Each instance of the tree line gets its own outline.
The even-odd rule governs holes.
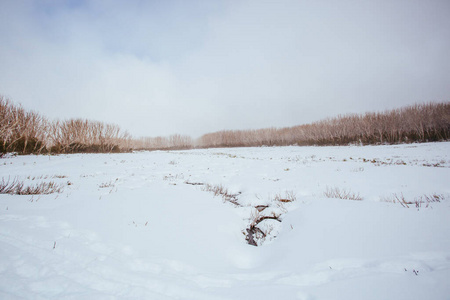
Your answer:
[[[126,131],[122,131],[117,125],[111,124],[105,124],[101,122],[79,119],[61,120],[51,121],[36,112],[27,110],[21,106],[13,103],[4,97],[0,97],[0,153],[12,152],[16,152],[20,154],[43,153],[78,153],[85,152],[89,153],[100,152],[118,152],[129,147],[131,137]]]
[[[189,149],[194,147],[194,142],[191,137],[177,134],[167,137],[151,137],[133,138],[128,132],[121,129],[118,125],[83,119],[56,120],[52,121],[36,112],[24,109],[21,105],[17,105],[5,97],[0,95],[0,153],[15,152],[20,154],[69,153],[99,153],[126,152],[134,150],[172,150]]]
[[[149,137],[133,138],[128,132],[123,130],[118,125],[82,119],[56,120],[52,121],[36,112],[24,109],[21,105],[17,105],[0,95],[0,153],[15,152],[20,154],[59,153],[99,153],[122,152],[137,150],[172,150],[219,147],[253,147],[258,146],[317,145],[381,144],[439,141],[450,139],[450,103],[432,103],[412,105],[397,109],[362,114],[342,115],[309,124],[283,128],[269,128],[254,130],[227,130],[205,134],[196,140],[188,136],[176,134],[168,137]]]
[[[142,137],[137,139],[133,139],[131,142],[133,150],[176,150],[191,149],[195,147],[195,142],[190,136],[175,134],[168,137]]]
[[[449,140],[450,136],[450,103],[429,103],[412,105],[382,112],[371,112],[363,114],[342,115],[308,124],[284,128],[270,128],[255,130],[228,130],[205,134],[199,139],[198,146],[207,148],[212,147],[237,147],[303,145],[336,145],[361,144],[365,145],[372,144],[389,144],[438,141]]]

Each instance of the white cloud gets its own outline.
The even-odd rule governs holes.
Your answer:
[[[218,2],[166,1],[160,2],[116,1],[60,2],[62,1],[1,2],[0,8],[0,92],[23,104],[53,118],[83,117],[117,123],[135,135],[166,135],[174,133],[198,135],[215,130],[295,125],[343,113],[391,108],[416,102],[448,100],[450,85],[448,53],[450,49],[450,22],[447,17],[450,10],[448,1],[377,1],[371,2],[351,1],[242,1]]]

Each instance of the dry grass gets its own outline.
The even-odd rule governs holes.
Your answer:
[[[341,189],[337,187],[332,187],[332,188],[327,186],[326,190],[324,193],[325,197],[330,198],[334,198],[350,200],[363,200],[363,198],[359,193],[355,193],[350,190],[342,189]]]
[[[240,194],[233,194],[226,188],[221,185],[216,185],[205,184],[202,188],[203,191],[206,191],[214,193],[214,196],[220,196],[223,198],[224,202],[228,202],[232,203],[237,206],[241,206],[239,205],[237,197]]]
[[[408,208],[410,207],[408,206],[413,204],[413,202],[407,201],[403,194],[404,193],[396,194],[398,193],[394,193],[391,196],[387,197],[383,197],[382,196],[381,201],[385,202],[398,203],[404,207],[407,208]]]
[[[3,177],[0,183],[0,194],[21,195],[43,195],[62,192],[62,186],[52,181],[50,182],[43,182],[38,184],[26,186],[23,181],[21,181],[17,178],[5,180]]]
[[[285,191],[285,195],[283,196],[282,196],[279,194],[275,195],[275,196],[274,200],[278,202],[287,203],[293,202],[297,200],[296,195],[294,191]]]
[[[418,208],[418,209],[422,207],[424,204],[427,209],[430,205],[432,203],[440,202],[445,199],[444,195],[440,194],[425,194],[415,199],[414,203],[415,203],[416,208]]]
[[[27,179],[30,180],[38,180],[45,179],[54,178],[63,179],[68,177],[65,175],[52,175],[54,176],[46,175],[42,175],[38,176],[28,176]]]
[[[99,188],[111,188],[109,187],[113,188],[115,187],[115,183],[118,182],[119,179],[117,177],[115,181],[110,180],[112,181],[110,181],[101,183],[99,186]]]
[[[433,203],[442,202],[445,198],[445,196],[441,194],[425,194],[421,196],[417,197],[412,201],[407,201],[403,194],[402,193],[398,194],[394,192],[391,196],[385,197],[381,197],[381,201],[385,202],[398,203],[404,207],[409,209],[410,205],[414,205],[418,209],[424,206],[427,208]]]

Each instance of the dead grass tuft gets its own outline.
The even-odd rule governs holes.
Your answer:
[[[403,207],[408,208],[410,207],[408,206],[414,203],[412,202],[408,202],[404,196],[403,193],[397,194],[398,193],[394,193],[389,197],[383,197],[382,196],[381,201],[386,202],[398,203],[402,205]]]
[[[238,202],[238,198],[236,197],[240,194],[233,194],[226,188],[221,185],[216,185],[205,184],[202,188],[203,191],[206,191],[214,193],[214,196],[220,196],[223,198],[224,202],[228,202],[232,203],[237,206],[241,206]]]
[[[442,202],[445,198],[446,197],[442,194],[425,194],[421,196],[417,197],[412,201],[407,201],[403,194],[402,193],[398,194],[394,193],[391,196],[387,197],[381,197],[381,201],[385,202],[398,203],[402,205],[403,207],[408,208],[412,205],[414,204],[417,209],[421,209],[424,205],[426,209],[427,208],[430,207],[432,203]]]
[[[350,200],[359,200],[357,201],[363,200],[363,198],[359,193],[355,193],[350,190],[342,189],[335,187],[332,188],[327,186],[326,190],[324,193],[325,197],[330,198],[334,198]]]
[[[3,177],[0,183],[0,194],[21,195],[43,195],[62,192],[62,186],[52,181],[50,182],[43,182],[38,184],[26,186],[22,180],[21,182],[17,177],[12,180],[9,177],[6,181]]]
[[[117,183],[119,179],[117,178],[116,177],[115,181],[111,180],[107,182],[104,182],[99,185],[99,188],[114,188],[116,183]]]
[[[296,201],[296,195],[294,191],[285,191],[285,195],[283,196],[282,196],[279,194],[275,195],[275,196],[274,200],[280,202],[284,203],[288,203]]]
[[[445,199],[444,195],[440,194],[428,194],[430,195],[425,194],[421,196],[417,198],[416,198],[414,202],[417,209],[421,208],[423,204],[424,206],[425,204],[425,208],[428,208],[431,204],[432,203],[440,202]]]

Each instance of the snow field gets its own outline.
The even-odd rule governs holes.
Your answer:
[[[241,148],[119,154],[94,154],[8,157],[0,160],[0,178],[18,178],[28,184],[52,181],[61,185],[63,192],[49,195],[0,195],[0,299],[345,299],[448,299],[450,267],[450,157],[450,142],[391,146],[305,147]],[[246,243],[246,229],[260,216],[277,216],[278,220],[268,219],[256,224],[267,236],[258,240],[259,248]],[[359,195],[362,201],[327,198],[324,192],[337,189]],[[207,183],[212,187],[220,186],[238,199],[236,205],[206,189]],[[419,202],[434,195],[439,195],[439,202]],[[409,208],[395,200],[404,199]]]

